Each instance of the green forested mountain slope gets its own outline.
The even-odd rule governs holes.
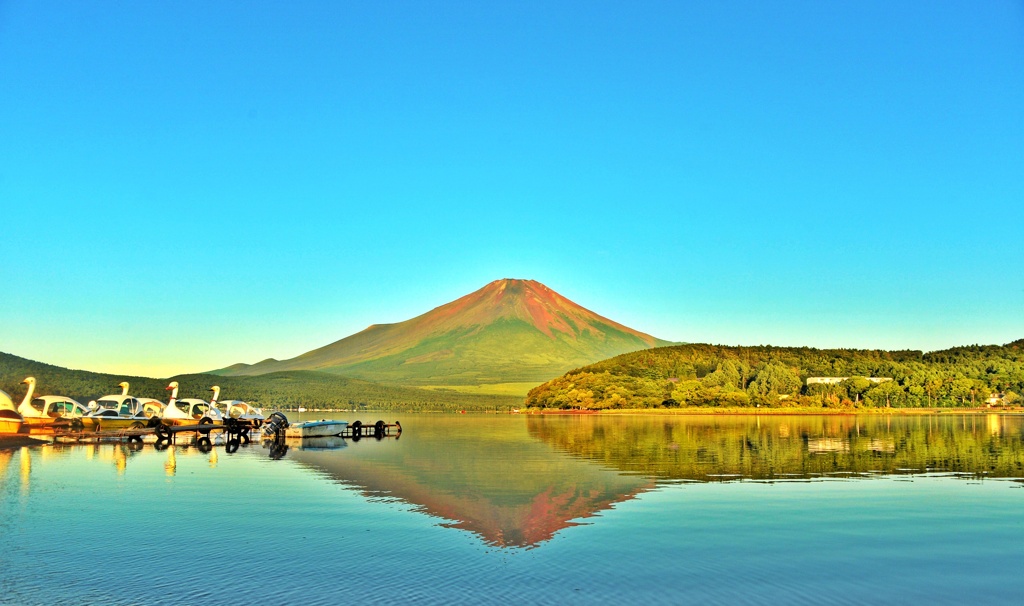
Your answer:
[[[0,387],[19,403],[24,395],[26,386],[21,384],[25,377],[33,376],[38,380],[36,395],[63,395],[85,402],[107,394],[120,393],[119,382],[128,381],[131,385],[130,394],[166,401],[167,395],[165,388],[169,381],[178,381],[180,385],[179,397],[210,398],[209,388],[215,384],[221,387],[221,400],[238,399],[256,402],[271,409],[304,406],[311,408],[418,410],[494,409],[521,405],[522,399],[517,397],[481,396],[390,386],[313,371],[278,372],[255,377],[227,377],[204,374],[189,374],[160,379],[107,374],[67,369],[0,352]]]
[[[475,292],[405,322],[372,326],[361,332],[289,360],[267,360],[253,365],[237,364],[214,372],[221,375],[254,375],[283,370],[317,370],[370,380],[407,385],[484,385],[516,382],[537,384],[578,366],[623,353],[670,343],[614,322],[582,307],[535,281],[506,279],[496,281]]]
[[[1002,402],[1016,404],[1024,393],[1024,339],[1002,346],[968,346],[933,352],[761,347],[734,347],[699,344],[678,345],[625,354],[571,371],[530,391],[526,404],[539,407],[600,409],[668,406],[855,406],[931,407],[984,405],[990,395],[999,394]],[[807,377],[851,377],[837,385],[806,385]],[[887,382],[870,382],[867,377],[892,378]]]

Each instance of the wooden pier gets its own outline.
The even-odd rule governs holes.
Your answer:
[[[402,434],[402,428],[399,422],[389,424],[382,421],[378,421],[374,424],[370,425],[359,421],[355,421],[346,427],[344,431],[338,434],[339,437],[347,438],[356,441],[364,437],[373,437],[378,439],[393,436],[397,439]]]
[[[48,438],[61,443],[93,443],[112,442],[127,443],[131,448],[141,447],[146,438],[155,438],[155,446],[159,451],[177,443],[180,434],[190,435],[200,451],[207,452],[214,447],[210,434],[219,433],[224,436],[227,452],[233,453],[243,444],[249,444],[254,438],[254,433],[262,429],[263,440],[282,441],[289,423],[282,413],[276,412],[267,418],[267,423],[260,428],[252,421],[228,418],[222,425],[208,422],[186,425],[169,425],[155,421],[148,426],[94,432],[77,428],[69,429],[63,426],[53,433],[43,434],[33,432],[33,438]],[[398,439],[403,431],[400,422],[388,423],[380,420],[372,424],[355,421],[345,426],[343,430],[332,436],[357,441],[366,438],[382,439],[391,437]]]

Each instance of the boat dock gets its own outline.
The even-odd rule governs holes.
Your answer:
[[[184,425],[169,425],[160,423],[147,427],[139,427],[95,432],[83,430],[68,430],[61,428],[50,434],[33,433],[32,437],[63,443],[92,443],[115,442],[126,443],[131,447],[141,447],[144,441],[155,441],[156,449],[163,449],[177,443],[180,435],[184,434],[194,440],[195,445],[202,451],[208,451],[214,447],[210,435],[216,433],[223,435],[228,453],[236,451],[240,445],[249,443],[257,438],[257,433],[265,440],[283,440],[290,423],[282,413],[276,412],[271,415],[264,426],[257,428],[255,424],[247,420],[228,419],[223,424],[203,423]],[[325,435],[356,441],[365,438],[381,439],[391,437],[398,439],[403,431],[400,422],[388,423],[380,420],[371,424],[358,421],[339,425],[339,430]]]

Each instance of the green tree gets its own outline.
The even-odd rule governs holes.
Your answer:
[[[770,362],[760,370],[748,388],[748,393],[752,396],[759,396],[763,398],[771,395],[794,394],[801,388],[801,382],[797,373],[781,363]]]

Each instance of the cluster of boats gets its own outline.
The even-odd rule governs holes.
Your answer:
[[[260,427],[265,420],[262,409],[242,400],[219,401],[220,386],[211,387],[212,397],[210,401],[194,398],[177,399],[179,386],[177,382],[171,382],[166,389],[171,392],[169,400],[165,403],[155,399],[129,395],[129,382],[120,382],[121,393],[102,397],[85,405],[69,397],[51,395],[35,396],[36,378],[28,377],[22,383],[28,386],[21,404],[16,407],[8,394],[0,389],[0,433],[48,432],[58,428],[74,431],[95,431],[135,429],[162,424],[166,425],[223,424],[228,419],[247,421],[254,427]]]

